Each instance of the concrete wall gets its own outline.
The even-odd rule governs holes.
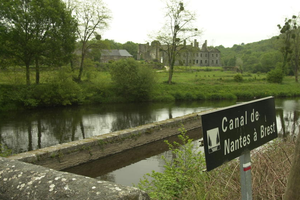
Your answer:
[[[144,192],[136,188],[124,186],[104,181],[100,181],[92,178],[82,176],[64,172],[62,172],[39,166],[0,157],[0,199],[33,200],[42,200],[40,199],[49,200],[68,200],[66,199],[75,200],[87,200],[85,199],[94,200],[98,199],[105,200],[150,200],[149,196]]]
[[[61,170],[94,160],[129,149],[163,139],[180,133],[179,129],[184,125],[185,130],[192,130],[201,127],[201,122],[200,117],[196,113],[176,118],[150,124],[107,134],[101,135],[86,139],[57,145],[15,155],[8,157],[12,159],[43,166],[57,170]]]

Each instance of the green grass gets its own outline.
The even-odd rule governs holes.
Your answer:
[[[15,67],[0,72],[0,109],[6,107],[7,110],[14,109],[19,106],[31,107],[50,106],[98,103],[129,102],[129,98],[120,96],[116,93],[116,87],[112,83],[109,72],[98,71],[94,68],[90,68],[84,71],[83,83],[77,83],[71,80],[77,73],[67,68],[57,69],[45,69],[41,70],[40,79],[40,85],[35,85],[35,72],[31,70],[31,81],[32,85],[29,87],[25,85],[25,77],[24,68]],[[223,70],[219,67],[212,67],[213,70],[206,70],[207,67],[175,67],[171,86],[167,82],[169,74],[166,70],[156,71],[156,82],[151,93],[149,98],[141,101],[163,102],[182,101],[205,100],[218,100],[231,99],[247,100],[269,96],[282,97],[291,97],[300,96],[300,90],[299,83],[295,82],[294,77],[286,76],[282,84],[270,83],[266,82],[266,74],[259,74],[243,73],[243,82],[238,82],[234,81],[234,76],[236,72]]]
[[[243,73],[243,82],[234,82],[233,76],[237,73],[230,71],[205,71],[191,72],[175,71],[173,77],[173,85],[164,84],[168,77],[168,72],[162,72],[158,73],[158,79],[156,87],[156,92],[155,96],[162,95],[172,95],[177,100],[188,100],[183,97],[192,95],[195,100],[200,99],[196,97],[201,97],[207,99],[230,99],[234,98],[239,99],[248,99],[259,98],[272,95],[272,96],[281,97],[300,96],[300,89],[299,84],[295,82],[293,77],[285,77],[283,83],[284,84],[271,84],[266,81],[266,74],[257,74]]]

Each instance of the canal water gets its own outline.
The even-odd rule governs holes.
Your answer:
[[[220,101],[218,102],[198,102],[176,103],[152,103],[118,104],[110,104],[94,106],[68,107],[64,107],[35,110],[29,110],[17,112],[8,112],[0,113],[0,144],[7,146],[14,154],[33,150],[68,142],[78,140],[129,128],[177,117],[192,113],[219,107],[224,107],[237,103],[234,101]]]
[[[211,102],[201,101],[196,102],[156,103],[122,104],[114,104],[94,106],[89,106],[45,109],[13,112],[0,113],[0,144],[9,148],[15,153],[23,152],[72,141],[112,132],[141,125],[172,118],[192,113],[220,107],[224,107],[238,103],[234,101],[215,101]],[[159,141],[154,143],[130,150],[92,162],[65,170],[70,172],[88,176],[103,180],[107,180],[126,185],[137,184],[144,174],[149,173],[153,170],[162,172],[164,163],[160,156],[170,157],[171,155],[163,141]],[[298,99],[276,99],[276,113],[278,132],[284,135],[298,133],[300,102]],[[196,144],[198,145],[197,139],[200,138],[199,132],[196,131],[189,133],[190,137],[196,140]],[[177,137],[167,138],[171,141]]]

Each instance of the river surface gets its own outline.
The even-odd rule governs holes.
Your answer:
[[[127,104],[110,104],[94,106],[68,107],[34,110],[29,110],[17,112],[12,112],[0,113],[0,144],[4,145],[11,149],[14,154],[29,151],[59,144],[91,137],[150,123],[177,117],[192,113],[219,107],[228,106],[237,103],[234,101],[223,101],[221,102],[199,102],[177,103],[149,103]]]
[[[61,108],[19,111],[0,113],[0,144],[9,148],[15,153],[24,152],[71,141],[78,140],[98,135],[103,134],[167,119],[173,118],[184,115],[220,107],[224,107],[238,103],[234,101],[199,101],[195,102],[157,103],[121,104],[115,104],[92,106],[71,107]],[[103,180],[107,180],[126,185],[137,184],[144,174],[149,173],[153,170],[162,172],[164,163],[160,156],[163,155],[167,157],[171,155],[163,141],[160,141],[155,143],[147,145],[105,158],[86,164],[65,170],[67,171],[92,177]],[[300,102],[298,99],[276,99],[276,115],[278,132],[284,135],[298,133]],[[191,138],[197,140],[201,136],[196,132],[189,133]],[[168,139],[175,140],[176,136]]]

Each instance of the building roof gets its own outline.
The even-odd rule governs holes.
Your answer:
[[[132,55],[126,50],[120,49],[122,50],[116,49],[112,49],[110,50],[102,50],[102,56],[113,56],[128,57],[132,57]]]

